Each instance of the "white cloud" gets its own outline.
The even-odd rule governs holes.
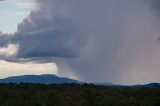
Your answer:
[[[0,56],[9,57],[15,56],[17,53],[19,46],[18,44],[9,44],[5,47],[1,47],[0,50]]]
[[[34,8],[35,4],[35,0],[9,0],[5,2],[11,5],[16,6],[19,8],[26,8],[27,9]]]
[[[15,2],[11,2],[12,4],[20,8],[24,8],[29,9],[34,7],[35,5],[34,1],[35,3],[35,0],[26,0],[22,1],[18,0],[13,1]]]

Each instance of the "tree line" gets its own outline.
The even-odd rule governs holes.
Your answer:
[[[117,87],[103,86],[99,86],[92,84],[62,84],[51,84],[47,85],[43,84],[21,83],[18,84],[14,83],[9,83],[7,84],[0,84],[0,106],[160,106],[160,88],[156,88],[152,89],[146,88],[135,89],[127,87]]]

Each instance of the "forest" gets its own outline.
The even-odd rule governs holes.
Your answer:
[[[75,83],[69,84],[66,83],[62,84],[52,84],[44,85],[46,84],[18,83],[10,83],[6,84],[1,82],[0,87],[0,106],[160,106],[160,88],[141,88],[121,87],[103,86],[91,84],[73,84]]]

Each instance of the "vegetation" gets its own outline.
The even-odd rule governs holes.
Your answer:
[[[8,83],[10,84],[0,84],[0,106],[160,106],[160,88],[143,88],[137,89],[133,88],[121,87],[114,87],[96,86],[92,84],[82,84],[84,85],[78,84],[59,84],[61,85],[52,84],[48,85],[40,84],[22,83],[18,84],[12,83]]]

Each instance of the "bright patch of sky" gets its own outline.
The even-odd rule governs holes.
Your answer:
[[[0,1],[0,31],[4,33],[12,33],[16,31],[17,29],[17,27],[18,23],[22,22],[25,17],[29,15],[30,11],[34,8],[35,0],[6,0],[4,1]]]
[[[58,69],[56,64],[54,63],[38,63],[30,62],[21,64],[23,63],[17,63],[9,62],[2,60],[0,60],[0,79],[3,78],[5,78],[11,76],[29,75],[35,75],[48,74],[52,74],[57,75],[58,73]]]

